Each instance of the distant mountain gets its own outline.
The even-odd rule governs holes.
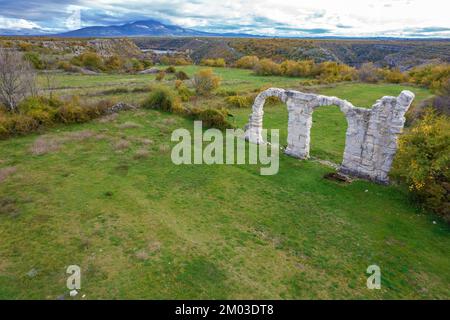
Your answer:
[[[155,20],[146,20],[144,21],[139,21],[128,23],[122,25],[102,26],[97,26],[87,27],[80,29],[59,34],[56,36],[67,37],[128,37],[151,36],[178,37],[203,36],[206,37],[210,36],[233,37],[253,37],[252,35],[240,34],[231,34],[211,33],[194,30],[172,25],[167,25]]]
[[[6,29],[0,28],[0,35],[5,36],[41,36],[49,35],[52,34],[48,32],[38,28],[10,29]]]

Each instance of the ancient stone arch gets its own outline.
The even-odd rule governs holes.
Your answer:
[[[288,113],[288,130],[287,147],[284,153],[304,160],[309,157],[310,141],[310,130],[312,126],[312,117],[314,109],[320,106],[326,106],[337,105],[345,115],[348,123],[343,161],[340,167],[340,172],[382,183],[389,183],[388,176],[397,147],[397,137],[402,131],[405,120],[404,115],[414,99],[414,94],[409,91],[402,91],[398,97],[385,96],[376,102],[371,109],[355,107],[347,101],[338,98],[275,88],[270,88],[261,93],[256,97],[246,130],[246,139],[254,143],[264,143],[262,136],[263,115],[264,115],[263,107],[266,99],[273,96],[277,97],[287,105]]]

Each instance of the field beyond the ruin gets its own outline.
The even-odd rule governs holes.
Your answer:
[[[383,186],[360,180],[345,184],[323,178],[335,169],[316,160],[301,161],[281,154],[279,174],[272,176],[261,176],[257,165],[174,165],[171,160],[171,132],[179,128],[193,129],[192,120],[177,115],[151,110],[138,109],[104,117],[89,123],[54,127],[42,133],[0,141],[0,229],[0,299],[70,299],[66,285],[68,265],[81,266],[82,287],[76,299],[416,299],[448,299],[450,295],[449,227],[438,218],[417,208],[402,187],[395,185]],[[304,87],[300,78],[254,76],[250,70],[214,67],[214,72],[222,77],[221,90],[248,92],[269,86],[309,91],[346,99],[356,106],[369,107],[382,96],[397,95],[404,89],[414,91],[417,104],[432,94],[426,89],[393,84],[340,83],[328,86]],[[62,73],[54,76],[54,93],[60,95],[77,95],[86,100],[112,99],[138,105],[149,93],[131,91],[155,83],[155,75],[77,75]],[[315,158],[340,164],[345,142],[346,119],[337,107],[323,107],[314,113],[310,154]],[[285,106],[278,104],[265,107],[264,127],[280,129],[282,145],[286,143],[287,113]],[[375,264],[381,268],[382,290],[370,290],[366,287],[367,267]],[[184,104],[199,107],[224,107],[224,96],[214,95],[209,98],[198,98]],[[237,127],[243,128],[252,110],[230,109]],[[192,76],[201,66],[176,67]],[[162,83],[173,87],[174,81],[166,80]],[[43,84],[47,79],[41,74],[39,81]]]

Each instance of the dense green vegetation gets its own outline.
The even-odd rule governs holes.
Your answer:
[[[151,109],[140,109],[107,116],[83,124],[55,125],[42,133],[0,141],[0,298],[14,299],[23,298],[55,299],[66,293],[66,266],[77,263],[82,269],[82,294],[86,299],[105,298],[176,298],[180,299],[213,298],[436,298],[447,299],[450,295],[449,227],[437,217],[415,206],[402,186],[380,186],[362,180],[343,185],[323,178],[332,168],[316,161],[302,161],[281,155],[279,174],[272,176],[259,176],[259,166],[244,165],[228,166],[175,166],[170,159],[172,130],[182,127],[192,130],[192,118]],[[253,95],[268,86],[307,90],[347,99],[357,106],[369,107],[383,95],[398,95],[402,89],[413,90],[417,104],[431,95],[427,89],[393,84],[373,84],[351,83],[322,86],[304,86],[303,79],[279,76],[258,77],[249,69],[212,68],[221,79],[221,86],[204,97],[193,96],[181,104],[190,110],[222,109],[228,97]],[[101,100],[122,101],[138,105],[146,99],[154,106],[168,98],[153,90],[156,75],[94,75],[56,74],[52,93],[61,98],[74,95],[92,103]],[[312,135],[312,156],[339,163],[343,152],[346,124],[344,117],[336,107],[328,107],[315,111]],[[287,114],[285,106],[275,102],[265,106],[264,127],[280,129],[282,145],[286,142]],[[366,289],[366,268],[372,264],[380,265],[382,273],[382,290]],[[250,108],[230,108],[234,125],[241,128],[247,122]],[[202,67],[184,66],[175,68],[192,78]],[[176,90],[182,83],[167,75],[160,83]],[[201,116],[218,116],[207,112]],[[46,83],[43,74],[39,81]]]
[[[438,116],[433,109],[428,108],[421,120],[416,122],[412,129],[400,138],[399,145],[399,152],[397,156],[394,169],[394,173],[401,177],[407,184],[415,196],[423,203],[425,207],[433,210],[439,214],[450,223],[450,187],[449,183],[450,177],[450,118],[444,115]]]

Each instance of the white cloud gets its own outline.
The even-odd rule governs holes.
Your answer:
[[[41,28],[36,23],[23,19],[17,19],[0,16],[0,28],[13,30],[26,29]]]
[[[23,18],[14,20],[15,24],[36,21],[50,28],[64,28],[68,14],[66,10],[69,6],[78,6],[81,10],[82,26],[116,24],[141,19],[151,18],[185,27],[207,31],[224,31],[263,34],[301,36],[327,35],[346,36],[409,36],[413,34],[421,34],[425,36],[433,36],[450,37],[450,31],[441,29],[450,28],[450,20],[448,15],[450,3],[440,0],[283,0],[261,0],[255,1],[239,0],[72,0],[57,2],[53,0],[42,0],[42,6],[49,4],[57,13],[49,18],[44,9],[41,13],[38,8],[28,5],[33,0],[17,0],[0,6],[0,11],[7,8],[10,17]],[[22,3],[22,9],[13,10],[16,2]],[[441,31],[424,32],[424,29],[430,30],[439,27]],[[0,20],[0,27],[7,23]],[[70,23],[65,28],[74,26]]]

